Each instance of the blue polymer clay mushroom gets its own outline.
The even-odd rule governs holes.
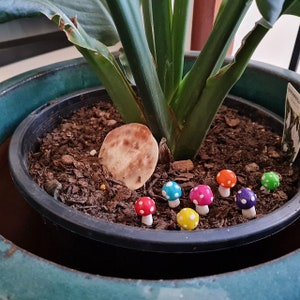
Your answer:
[[[181,197],[182,193],[181,187],[174,181],[169,181],[165,183],[162,188],[162,194],[165,199],[168,200],[169,207],[174,208],[180,205],[180,201],[179,198]]]

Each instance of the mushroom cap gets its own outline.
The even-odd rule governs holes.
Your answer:
[[[220,186],[227,188],[231,188],[234,187],[237,181],[237,179],[236,175],[233,171],[226,169],[219,171],[216,177],[216,180]]]
[[[146,216],[155,213],[156,209],[156,207],[155,203],[153,199],[149,197],[140,197],[135,203],[135,210],[138,216]]]
[[[199,185],[195,187],[190,191],[189,196],[190,200],[196,205],[201,205],[199,206],[206,205],[210,205],[213,201],[214,196],[213,195],[211,188],[207,185]]]
[[[257,198],[255,193],[249,188],[241,188],[237,193],[235,199],[237,206],[241,209],[248,209],[256,205],[256,202]]]
[[[165,183],[162,188],[162,194],[168,201],[172,201],[177,199],[181,197],[182,193],[181,187],[174,181],[169,181]]]
[[[183,208],[182,210],[178,212],[177,217],[177,222],[180,227],[185,230],[192,230],[196,228],[198,226],[199,222],[199,214],[194,210],[190,208]]]
[[[279,175],[273,172],[267,172],[263,174],[261,178],[261,182],[262,186],[263,186],[267,189],[271,191],[272,190],[274,190],[279,187],[280,183],[280,179]]]

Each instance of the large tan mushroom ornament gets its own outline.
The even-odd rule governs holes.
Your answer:
[[[159,152],[158,144],[148,127],[144,125],[136,123],[130,123],[116,128],[109,132],[106,136],[99,152],[100,163],[111,173],[114,178],[123,182],[130,190],[135,190],[143,186],[153,173],[157,164]]]

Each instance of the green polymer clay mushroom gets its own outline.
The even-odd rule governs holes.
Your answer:
[[[267,172],[262,175],[261,180],[262,188],[263,188],[269,191],[272,191],[279,187],[280,183],[280,179],[279,175],[274,172]]]

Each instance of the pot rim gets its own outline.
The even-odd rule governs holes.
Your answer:
[[[257,241],[277,232],[283,229],[295,221],[296,221],[300,214],[300,191],[282,207],[260,218],[236,225],[218,229],[209,229],[193,231],[173,231],[135,227],[117,223],[113,223],[84,214],[56,200],[39,187],[37,183],[32,179],[27,170],[27,166],[24,157],[20,162],[18,159],[18,149],[22,149],[23,141],[24,137],[30,126],[39,115],[52,108],[63,99],[67,100],[79,95],[83,95],[92,92],[97,92],[99,88],[88,89],[61,97],[55,101],[54,105],[50,105],[46,104],[32,112],[28,117],[21,122],[12,137],[9,149],[9,157],[10,171],[13,179],[16,185],[23,195],[25,199],[47,219],[73,232],[91,239],[126,248],[157,252],[172,252],[183,253],[220,250]],[[23,193],[26,188],[28,194]],[[252,228],[256,228],[254,232]]]

